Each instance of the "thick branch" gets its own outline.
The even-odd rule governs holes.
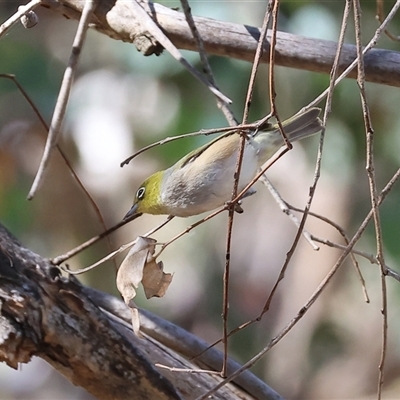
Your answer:
[[[38,356],[44,359],[76,385],[83,387],[100,399],[131,398],[156,399],[180,399],[178,393],[174,388],[146,359],[141,350],[142,344],[138,339],[131,336],[124,335],[115,327],[115,323],[108,318],[84,295],[80,284],[61,277],[58,269],[37,255],[22,247],[0,225],[0,300],[1,304],[0,341],[0,360],[15,368],[22,362],[28,362],[33,355]]]
[[[185,331],[147,313],[143,316],[144,340],[133,335],[130,325],[123,320],[130,320],[130,314],[125,304],[111,296],[88,289],[75,280],[62,277],[59,270],[36,254],[23,247],[0,224],[0,360],[15,368],[21,363],[27,363],[33,355],[44,359],[76,385],[83,387],[100,399],[164,399],[197,398],[222,380],[219,375],[172,372],[164,369],[157,370],[153,364],[157,362],[171,367],[191,369],[219,368],[222,360],[221,352],[214,350],[190,363],[187,359],[204,349],[206,345]],[[220,399],[266,399],[277,400],[281,397],[247,370],[242,378],[236,382],[244,389],[232,384],[224,386],[214,398]],[[240,367],[231,361],[230,368],[232,372]]]
[[[146,29],[145,25],[137,16],[131,2],[120,0],[103,0],[95,12],[95,19],[92,24],[97,30],[113,38],[129,42],[134,42],[138,49],[146,54],[159,54],[160,48]],[[199,17],[195,17],[195,23],[204,42],[205,50],[210,54],[231,57],[249,61],[253,61],[260,32],[259,28]],[[316,72],[329,74],[334,60],[337,44],[332,41],[308,38],[278,31],[277,37],[275,63],[279,65]],[[143,2],[142,6],[160,26],[164,32],[179,49],[197,50],[190,30],[183,14],[156,3]],[[366,80],[372,82],[400,87],[400,53],[394,51],[379,49],[371,49],[364,59]],[[44,0],[46,6],[63,14],[69,18],[79,19],[84,2],[78,0]],[[343,47],[340,61],[339,72],[343,71],[357,56],[356,46],[348,44]],[[262,56],[262,62],[267,63],[270,58],[267,50]],[[356,78],[357,71],[353,71],[348,77]],[[265,44],[265,49],[268,50],[269,44],[267,40]],[[267,39],[271,37],[270,31]]]

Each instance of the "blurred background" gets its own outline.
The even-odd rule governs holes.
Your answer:
[[[149,150],[121,169],[119,163],[144,146],[165,137],[227,125],[212,95],[169,55],[144,57],[131,45],[113,40],[94,31],[89,31],[72,91],[60,145],[100,209],[108,228],[120,221],[130,207],[138,185],[151,173],[169,166],[188,152],[211,139],[202,137],[181,140]],[[287,336],[254,366],[253,371],[287,399],[368,399],[376,397],[382,331],[380,274],[377,266],[358,257],[371,301],[368,305],[364,300],[360,283],[350,262],[346,262],[316,303]],[[53,257],[62,254],[102,231],[102,227],[89,201],[73,179],[60,155],[55,152],[43,185],[33,201],[25,200],[43,152],[46,132],[12,81],[0,78],[0,220],[23,244],[44,257]],[[225,213],[196,229],[169,247],[162,256],[166,271],[175,274],[165,298],[146,300],[140,289],[137,304],[183,327],[209,342],[219,339],[222,331],[222,277],[224,265],[227,218]],[[232,255],[229,326],[233,328],[259,315],[282,266],[296,234],[296,227],[280,209],[264,186],[257,183],[257,194],[244,202],[244,214],[235,216]],[[365,167],[365,136],[359,92],[355,80],[344,80],[335,90],[332,114],[327,125],[321,176],[312,210],[336,222],[352,236],[370,209],[369,189]],[[14,73],[46,120],[50,121],[77,24],[45,9],[38,8],[39,24],[28,32],[18,23],[0,42],[0,73]],[[260,351],[299,311],[337,260],[341,251],[323,247],[315,252],[303,237],[268,312],[260,322],[235,335],[230,341],[230,356],[243,363]],[[400,165],[399,89],[375,84],[366,84],[375,135],[375,157],[378,188],[382,189]],[[17,371],[0,364],[0,399],[91,399],[90,395],[70,384],[42,360],[35,359]],[[311,37],[337,41],[344,6],[341,2],[281,1],[279,30]],[[304,207],[313,178],[319,137],[313,137],[299,143],[268,171],[268,176],[286,201],[298,207]],[[289,117],[310,102],[329,85],[329,76],[276,66],[277,107],[281,118]],[[400,295],[400,284],[388,278],[389,334],[383,398],[400,398],[400,317],[397,307]],[[232,108],[237,118],[241,119],[251,67],[250,63],[219,57],[209,57],[220,90],[233,100]],[[261,26],[266,2],[216,2],[190,1],[193,14],[248,25]],[[111,246],[104,240],[68,262],[72,269],[85,267],[157,225],[165,217],[143,216],[111,235]],[[399,272],[400,189],[397,184],[381,208],[386,264]],[[79,278],[83,283],[118,296],[115,284],[115,264],[108,262]],[[252,121],[269,113],[267,65],[262,65],[259,71],[250,116]],[[378,25],[375,16],[375,2],[362,2],[363,38],[366,45]],[[306,230],[320,237],[343,243],[337,232],[327,224],[309,217]],[[167,241],[198,218],[176,219],[154,236],[159,241]],[[356,248],[371,254],[377,253],[372,223]],[[19,2],[0,2],[0,21],[4,23],[16,10]],[[398,50],[399,44],[382,37],[377,47]],[[200,68],[196,52],[184,52],[185,57]],[[346,37],[346,43],[354,43],[354,29],[351,22]],[[392,33],[399,34],[400,20],[398,16],[391,25]],[[179,1],[167,1],[167,7],[180,7]]]

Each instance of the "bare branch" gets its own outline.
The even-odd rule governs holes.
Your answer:
[[[17,12],[15,13],[6,21],[0,26],[0,38],[15,24],[23,17],[27,14],[33,10],[42,3],[42,0],[32,0],[32,1],[25,5],[26,6],[21,6],[19,7]]]
[[[385,18],[384,15],[385,14],[384,9],[384,0],[378,0],[376,1],[377,5],[377,13],[376,17],[378,21],[382,24]],[[400,36],[397,36],[393,34],[387,29],[384,30],[384,31],[387,36],[391,39],[395,41],[400,41]]]
[[[361,6],[359,0],[355,0],[353,3],[355,27],[356,40],[358,59],[357,71],[358,71],[357,83],[359,88],[364,119],[367,146],[366,163],[366,167],[370,191],[370,195],[375,232],[377,251],[377,258],[381,272],[382,331],[382,346],[381,357],[379,365],[378,394],[378,400],[382,398],[382,392],[384,377],[384,368],[387,350],[387,333],[388,329],[387,300],[386,274],[383,247],[382,230],[379,210],[378,197],[375,175],[374,148],[374,133],[366,94],[365,83],[364,60],[362,52],[361,25]]]
[[[274,199],[277,203],[282,212],[289,216],[289,217],[298,229],[300,225],[300,222],[296,216],[291,212],[291,208],[288,205],[283,199],[271,182],[264,173],[260,178],[260,180],[267,188],[270,192]],[[314,243],[309,232],[303,229],[302,233],[304,237],[310,244],[315,251],[319,250],[319,246]],[[302,212],[305,210],[301,210]]]
[[[73,44],[68,65],[65,71],[51,123],[46,144],[40,165],[28,196],[29,201],[33,198],[43,178],[45,172],[49,163],[52,150],[56,147],[61,131],[61,127],[63,122],[76,68],[85,38],[92,12],[96,8],[97,1],[86,0]]]
[[[260,35],[259,28],[199,17],[194,17],[195,24],[204,42],[204,48],[208,54],[231,57],[252,62]],[[334,61],[338,43],[332,41],[309,38],[278,31],[277,36],[275,64],[283,66],[328,74]],[[135,38],[142,37],[147,33],[140,30],[136,21],[137,17],[133,11],[130,3],[122,0],[103,0],[100,5],[95,11],[95,16],[92,23],[95,28],[113,38],[127,42],[135,42]],[[197,51],[197,47],[183,14],[156,3],[146,2],[142,6],[157,22],[160,27],[174,44],[177,48]],[[400,53],[394,51],[381,49],[370,49],[364,60],[366,81],[400,87]],[[60,0],[56,2],[49,0],[42,0],[47,7],[73,19],[79,19],[83,6],[81,0]],[[344,44],[342,51],[339,66],[339,73],[345,70],[357,57],[356,45]],[[392,19],[398,8],[397,2],[386,18],[382,26],[386,30],[387,23]],[[265,51],[260,60],[264,63],[269,63],[269,52]],[[357,72],[353,69],[347,76],[356,80]],[[264,49],[269,50],[269,44],[267,40],[264,44]],[[267,38],[271,38],[272,33],[269,29]]]
[[[197,46],[204,72],[211,84],[218,89],[208,59],[204,46],[203,40],[197,28],[193,17],[191,11],[188,0],[181,0],[182,7],[184,11],[185,17],[190,28]],[[229,103],[218,97],[217,98],[217,105],[222,111],[230,126],[234,126],[238,124],[238,122],[235,117],[233,113],[229,107]]]
[[[223,355],[215,348],[199,360],[192,361],[188,360],[196,350],[206,347],[206,344],[182,329],[147,312],[142,313],[143,329],[146,334],[146,339],[139,339],[133,335],[131,328],[124,316],[131,313],[121,301],[113,297],[83,286],[74,279],[67,279],[59,275],[59,270],[47,261],[22,246],[0,225],[0,300],[2,305],[0,324],[2,339],[0,346],[0,360],[15,368],[21,363],[28,362],[33,355],[41,357],[76,385],[83,387],[99,399],[131,398],[168,400],[187,398],[185,394],[189,393],[194,397],[215,386],[222,379],[216,374],[179,374],[154,367],[157,362],[175,368],[219,370]],[[216,395],[216,399],[249,399],[283,400],[280,396],[248,371],[246,376],[235,385],[224,386]],[[240,366],[230,359],[229,372],[236,370]]]

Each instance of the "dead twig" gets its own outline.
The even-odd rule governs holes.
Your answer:
[[[57,143],[56,148],[74,179],[89,201],[99,219],[101,225],[105,231],[107,230],[105,222],[101,212],[95,201],[86,188],[75,171],[67,156]],[[0,74],[0,77],[9,79],[15,84],[22,95],[31,107],[33,111],[47,132],[49,128],[46,122],[39,111],[34,103],[25,90],[20,84],[14,75],[10,74]],[[111,249],[111,242],[107,235],[107,238],[109,249]],[[115,270],[117,270],[117,267],[115,263]]]
[[[386,275],[385,264],[383,250],[382,230],[378,205],[378,198],[375,175],[374,156],[373,146],[374,140],[374,135],[366,93],[365,86],[364,57],[362,53],[361,26],[361,8],[359,0],[354,0],[353,4],[355,27],[356,42],[358,57],[357,72],[357,83],[359,87],[365,127],[367,148],[366,151],[366,169],[368,178],[375,231],[377,251],[377,258],[381,272],[382,332],[382,346],[381,357],[379,365],[379,375],[377,392],[379,400],[382,398],[382,390],[384,378],[384,368],[387,350],[387,332],[388,328],[387,311],[387,298]]]
[[[217,85],[214,78],[211,67],[208,61],[208,57],[205,49],[203,40],[196,26],[195,20],[192,15],[188,0],[180,0],[184,14],[193,36],[197,46],[204,73],[212,85],[218,89]],[[218,97],[217,98],[217,105],[222,111],[230,126],[236,126],[238,123],[233,113],[229,107],[229,103]]]
[[[384,8],[384,0],[377,0],[376,5],[377,3],[376,19],[382,24],[384,20],[384,13],[385,15]],[[393,35],[388,29],[385,29],[384,31],[387,36],[391,39],[395,41],[400,41],[400,36]]]
[[[37,173],[28,196],[30,201],[34,196],[39,187],[49,163],[52,151],[57,145],[61,132],[61,127],[63,122],[71,88],[76,69],[87,31],[92,14],[97,4],[97,0],[86,0],[85,4],[75,37],[72,47],[68,65],[65,71],[61,86],[55,107],[44,151]]]
[[[354,246],[358,241],[360,239],[373,215],[372,209],[363,221],[355,234],[351,239],[349,243],[329,272],[304,305],[298,312],[297,314],[265,347],[240,368],[217,385],[212,389],[197,398],[196,400],[205,400],[223,386],[234,379],[243,372],[253,366],[272,348],[281,341],[307,312],[312,306],[336,273],[352,250]],[[378,205],[381,205],[383,201],[400,175],[400,168],[382,191],[378,199]],[[242,326],[247,326],[250,324],[245,324]]]
[[[223,331],[224,360],[221,373],[222,376],[226,376],[227,369],[228,347],[228,322],[229,300],[229,286],[230,264],[231,247],[233,223],[235,208],[235,198],[237,198],[238,188],[243,159],[246,140],[246,133],[241,131],[239,149],[234,176],[234,184],[232,190],[231,202],[228,212],[228,225],[227,229],[225,265],[223,279],[223,302],[222,309]],[[269,2],[264,16],[263,25],[258,43],[256,53],[254,59],[250,80],[247,93],[242,123],[246,125],[248,117],[249,109],[254,88],[255,77],[257,73],[260,60],[263,50],[264,41],[266,37],[268,25],[271,14],[271,2]],[[272,53],[275,48],[271,48]]]
[[[87,272],[107,261],[114,258],[117,255],[133,246],[137,242],[137,238],[129,243],[123,245],[118,249],[110,253],[95,263],[85,268],[78,270],[70,270],[69,268],[62,266],[61,269],[71,275],[79,275]],[[85,249],[101,238],[109,234],[111,230],[113,231],[131,221],[127,220],[128,221],[123,221],[111,228],[107,231],[91,239],[85,243],[72,250],[64,256],[60,256],[52,260],[51,259],[52,263],[58,265],[62,262],[69,258]],[[144,237],[148,237],[153,234],[159,230],[172,220],[173,216],[169,216],[166,220],[151,230],[147,233],[140,236]]]
[[[42,4],[42,0],[31,0],[29,3],[24,6],[19,6],[17,12],[16,12],[7,20],[2,24],[0,26],[0,38],[15,24],[24,16],[31,11],[32,11],[41,4]]]
[[[382,35],[388,25],[396,14],[400,6],[400,0],[397,0],[391,10],[388,14],[386,18],[382,23],[376,30],[374,35],[366,46],[363,48],[362,55],[365,56],[369,51],[375,47],[379,39]],[[358,61],[358,56],[350,64],[334,81],[334,86],[336,86],[354,70],[357,65]],[[312,107],[318,104],[327,96],[331,89],[328,88],[324,91],[307,106],[307,109]],[[346,6],[347,8],[347,3],[351,0],[346,0]]]

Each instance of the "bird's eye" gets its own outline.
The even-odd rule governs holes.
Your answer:
[[[138,189],[136,196],[138,200],[144,199],[143,198],[145,193],[145,189],[146,188],[142,187]]]

